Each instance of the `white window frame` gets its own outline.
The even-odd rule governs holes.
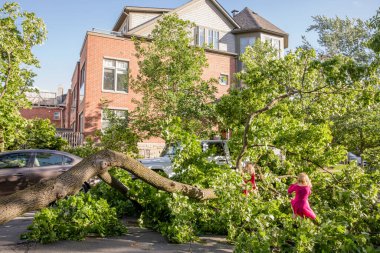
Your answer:
[[[279,38],[268,36],[264,36],[263,39],[264,37],[264,42],[269,42],[272,47],[277,50],[278,50],[278,58],[280,58],[282,54],[281,41],[281,39]],[[278,45],[278,49],[277,47]]]
[[[83,110],[79,115],[79,132],[82,133],[84,132],[84,126],[85,120]]]
[[[57,111],[58,112],[54,112],[53,115],[53,120],[60,120],[61,116],[61,112]],[[58,115],[58,116],[55,115],[59,114]]]
[[[85,87],[86,71],[86,63],[84,63],[81,69],[80,73],[80,77],[79,92],[79,105],[84,101],[85,93]]]
[[[125,94],[129,93],[129,84],[127,87],[126,91],[123,91],[117,90],[117,70],[118,70],[126,71],[128,76],[129,74],[129,70],[130,62],[128,59],[123,59],[106,57],[103,58],[102,69],[102,92],[116,93],[120,93]],[[112,69],[114,69],[114,89],[112,90],[104,89],[104,80],[105,68]],[[122,62],[127,63],[127,67],[126,69],[118,68],[117,66],[117,62]],[[111,67],[105,66],[105,61],[108,60],[115,61],[115,66],[113,67],[114,66]],[[129,83],[129,76],[128,77],[128,85]]]
[[[206,28],[201,26],[196,26],[195,29],[195,45],[201,46],[201,47],[205,45],[207,45],[206,38],[207,38],[206,35]],[[203,37],[203,41],[201,44],[201,35],[200,37],[201,32],[202,31]]]
[[[73,104],[72,108],[77,108],[78,104],[77,102],[78,100],[78,96],[77,85],[75,85],[73,92],[73,99],[72,104]]]
[[[228,86],[229,84],[229,75],[224,73],[220,73],[219,80],[219,84],[223,86]],[[225,84],[221,82],[221,77],[223,76],[227,78],[227,80]]]
[[[122,31],[125,35],[128,31],[129,26],[128,28],[129,25],[129,17],[127,16],[126,20],[123,24],[122,29]]]
[[[211,29],[207,29],[208,32],[206,33],[208,34],[207,39],[207,47],[217,50],[219,50],[219,44],[220,32],[216,30]]]
[[[107,128],[109,124],[109,120],[107,119],[105,119],[104,115],[104,113],[105,115],[104,110],[107,109],[111,111],[122,111],[124,113],[130,110],[127,109],[129,108],[105,108],[101,110],[101,131],[103,131]],[[107,127],[102,127],[106,124],[107,122]]]

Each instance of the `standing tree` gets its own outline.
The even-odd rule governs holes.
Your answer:
[[[243,89],[233,90],[229,95],[223,96],[217,107],[225,125],[233,130],[235,142],[240,149],[237,155],[236,166],[240,167],[244,156],[252,147],[259,148],[275,147],[285,151],[288,158],[292,155],[295,160],[311,163],[319,167],[326,165],[333,164],[341,159],[342,150],[339,146],[335,148],[330,145],[332,138],[330,127],[331,123],[330,117],[334,114],[344,113],[347,107],[356,101],[366,100],[369,104],[373,96],[374,87],[378,79],[373,74],[375,70],[358,64],[350,58],[339,55],[320,61],[313,50],[299,50],[292,52],[279,60],[276,56],[276,50],[265,44],[258,41],[253,48],[248,48],[242,59],[246,69],[236,76],[245,84]]]
[[[331,57],[338,54],[342,54],[345,56],[350,57],[359,62],[367,63],[373,59],[374,55],[366,46],[368,41],[371,37],[373,32],[370,26],[370,22],[359,19],[349,19],[351,18],[342,19],[338,17],[330,18],[318,15],[319,16],[312,16],[314,23],[308,27],[307,32],[315,31],[318,35],[318,42],[322,49],[322,55]]]
[[[376,49],[376,25],[378,18],[374,17],[369,21],[365,21],[358,19],[351,19],[330,18],[323,16],[313,16],[314,24],[307,29],[308,32],[312,31],[317,32],[319,37],[318,42],[322,48],[324,57],[333,57],[334,55],[341,54],[353,58],[357,63],[367,65],[371,63],[375,69],[378,64],[374,52],[368,48]],[[349,106],[344,114],[334,115],[333,120],[334,123],[332,128],[334,139],[334,143],[338,145],[344,145],[348,150],[360,155],[367,149],[378,147],[380,143],[380,135],[378,130],[378,120],[380,117],[380,107],[377,105],[369,105],[367,101],[354,99],[355,103],[353,103]],[[374,90],[375,94],[379,92]]]
[[[34,56],[32,52],[33,47],[42,43],[46,37],[46,29],[42,19],[36,17],[34,13],[26,12],[21,12],[19,5],[16,3],[5,3],[0,10],[0,151],[11,146],[19,134],[24,125],[24,121],[19,114],[19,109],[27,106],[28,102],[25,96],[25,92],[31,91],[34,74],[30,67],[39,67],[39,62]]]
[[[214,94],[216,90],[213,79],[205,81],[201,78],[203,70],[207,65],[207,59],[203,48],[192,45],[191,29],[194,25],[188,21],[183,21],[175,15],[167,15],[162,18],[151,34],[151,42],[147,43],[135,38],[135,44],[139,61],[139,73],[136,79],[132,80],[131,85],[132,89],[143,95],[142,101],[136,101],[137,108],[132,114],[133,122],[140,132],[145,133],[147,137],[152,136],[162,137],[166,140],[170,139],[168,131],[169,126],[179,121],[182,129],[201,135],[207,133],[213,125],[211,122],[213,118],[213,106],[210,102],[215,100]]]
[[[371,28],[374,29],[374,33],[370,39],[369,43],[368,44],[369,48],[370,48],[375,52],[378,54],[380,53],[380,7],[377,11],[375,16],[370,19],[370,23],[369,23]]]

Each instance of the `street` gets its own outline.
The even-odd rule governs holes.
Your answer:
[[[123,236],[108,238],[104,238],[90,237],[83,241],[62,241],[50,244],[31,243],[20,240],[20,234],[26,231],[27,226],[32,222],[34,213],[26,213],[25,215],[0,226],[0,253],[17,252],[15,253],[24,252],[54,252],[58,253],[63,252],[105,252],[109,253],[124,252],[170,252],[213,252],[220,253],[233,252],[233,246],[227,243],[225,238],[220,236],[202,236],[200,242],[183,244],[170,244],[158,233],[148,229],[138,227],[135,219],[127,219],[126,222],[128,229],[128,233]]]

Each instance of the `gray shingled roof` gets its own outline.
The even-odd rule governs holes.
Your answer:
[[[259,15],[248,8],[246,7],[240,12],[232,18],[240,25],[241,28],[234,31],[235,32],[239,33],[240,32],[252,30],[263,30],[275,33],[281,35],[288,35],[288,34]]]

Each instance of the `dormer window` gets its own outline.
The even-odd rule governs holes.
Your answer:
[[[127,33],[128,31],[128,16],[126,20],[124,23],[123,28],[122,26],[122,31],[123,33]]]

